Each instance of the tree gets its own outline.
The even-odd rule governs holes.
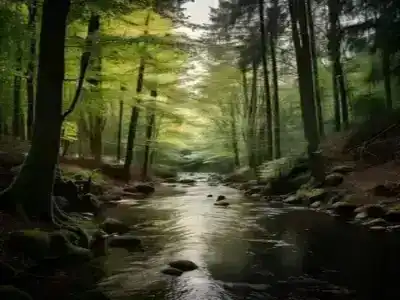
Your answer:
[[[17,201],[17,206],[22,206],[29,216],[50,219],[51,215],[50,206],[56,165],[58,160],[62,119],[62,92],[64,76],[64,50],[67,18],[70,6],[70,0],[60,0],[56,1],[44,0],[39,48],[38,81],[35,109],[36,120],[33,127],[32,144],[28,154],[20,172],[11,186],[2,193],[3,204],[10,205],[10,201]],[[48,63],[49,58],[53,59],[52,63]]]

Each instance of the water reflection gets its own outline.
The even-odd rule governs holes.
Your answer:
[[[141,300],[154,299],[188,300],[199,299],[378,299],[393,299],[400,287],[395,281],[400,273],[398,266],[400,243],[396,236],[379,233],[368,233],[363,229],[336,222],[328,216],[310,211],[269,208],[264,203],[253,203],[241,198],[237,191],[223,186],[210,187],[203,181],[192,187],[187,187],[187,194],[143,201],[110,210],[110,215],[136,226],[136,234],[144,240],[146,252],[129,253],[120,249],[113,250],[108,261],[109,277],[101,284],[116,300],[133,299]],[[200,266],[199,270],[187,273],[177,278],[162,275],[160,271],[168,262],[175,259],[190,259]],[[232,204],[229,208],[213,207],[213,199],[220,194],[225,195]],[[211,193],[214,198],[206,198]]]

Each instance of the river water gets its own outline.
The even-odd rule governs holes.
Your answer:
[[[112,249],[106,264],[107,277],[100,285],[112,299],[159,300],[164,299],[168,300],[293,299],[366,299],[396,299],[400,288],[400,242],[397,236],[378,232],[371,232],[353,225],[337,222],[327,215],[303,209],[285,208],[272,208],[263,203],[247,200],[237,191],[225,186],[209,186],[206,181],[207,175],[194,175],[198,181],[194,186],[181,186],[185,193],[168,197],[156,197],[146,200],[128,201],[109,211],[109,215],[134,226],[133,233],[142,239],[146,251],[131,252],[121,249]],[[199,269],[175,278],[159,272],[170,262],[176,259],[189,259],[198,264]],[[217,195],[225,195],[231,205],[226,208],[213,206]]]

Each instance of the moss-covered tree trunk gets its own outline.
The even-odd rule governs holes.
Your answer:
[[[150,95],[153,99],[151,106],[151,107],[148,108],[147,116],[146,135],[145,147],[144,152],[144,156],[142,168],[141,177],[143,181],[147,180],[149,168],[150,161],[150,157],[152,141],[155,122],[155,106],[157,94],[157,90],[152,90],[150,94]]]
[[[123,118],[123,110],[124,104],[123,100],[120,100],[119,107],[118,127],[117,136],[117,151],[116,156],[118,164],[119,163],[121,159],[121,155],[122,151],[121,152],[122,140],[122,136]]]
[[[266,108],[265,114],[266,122],[265,121],[266,126],[267,149],[265,149],[266,153],[266,159],[270,161],[273,157],[273,140],[272,117],[272,112],[271,95],[269,81],[269,73],[267,61],[267,42],[268,36],[266,30],[265,15],[265,11],[264,0],[259,0],[258,3],[259,20],[260,36],[261,58],[263,73],[263,78]]]
[[[247,119],[247,134],[246,138],[248,151],[248,162],[250,168],[255,169],[256,167],[256,142],[255,138],[256,130],[256,125],[255,118],[256,120],[257,99],[257,95],[258,67],[255,59],[253,59],[252,68],[253,77],[252,78],[251,94],[249,104],[247,110],[248,110]]]
[[[22,74],[22,57],[23,53],[22,50],[22,46],[19,42],[16,51],[16,63],[15,67],[16,73],[14,76],[13,91],[13,103],[12,126],[12,133],[14,137],[19,138],[21,134],[21,115],[22,111],[21,104],[21,96]]]
[[[128,136],[126,148],[126,155],[124,165],[124,174],[125,180],[130,181],[130,169],[133,158],[134,150],[134,145],[136,134],[140,108],[140,98],[141,97],[137,97],[136,102],[132,108],[130,121],[129,126]],[[146,62],[144,57],[142,56],[140,60],[138,74],[136,89],[136,95],[138,96],[142,93],[144,77],[145,69],[145,64]],[[146,36],[148,33],[148,26],[150,21],[151,13],[150,9],[145,20],[145,26],[144,35]]]
[[[35,74],[36,52],[36,42],[37,44],[36,35],[36,27],[37,5],[37,0],[30,0],[29,6],[28,25],[28,30],[30,35],[29,46],[29,53],[27,73],[27,121],[26,125],[27,131],[27,136],[28,140],[31,140],[32,134],[32,128],[34,117],[34,82]]]
[[[40,51],[39,55],[37,89],[35,108],[35,120],[33,128],[31,147],[20,172],[10,187],[3,192],[3,200],[10,205],[10,199],[22,205],[28,215],[33,217],[50,218],[50,206],[56,165],[58,161],[62,120],[63,81],[64,77],[64,53],[67,18],[70,6],[70,0],[44,0],[40,39]]]
[[[307,150],[311,166],[312,174],[318,181],[322,181],[324,178],[324,168],[319,151],[319,146],[320,138],[318,130],[317,115],[315,102],[315,98],[312,70],[312,61],[310,45],[309,29],[307,24],[306,3],[302,0],[289,0],[289,4],[293,41],[294,42],[298,74],[302,116],[305,138],[307,142]]]

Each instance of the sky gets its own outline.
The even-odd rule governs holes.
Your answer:
[[[190,23],[201,24],[209,22],[209,17],[210,7],[217,7],[220,0],[196,0],[193,2],[188,2],[183,6],[186,10],[185,14],[188,16],[188,20]],[[198,37],[202,34],[200,30],[193,31],[189,29],[183,28],[178,31],[186,32],[190,36],[194,38]]]

